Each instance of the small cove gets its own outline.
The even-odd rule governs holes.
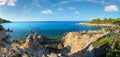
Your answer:
[[[91,30],[98,30],[104,28],[101,26],[97,26],[99,27],[93,26],[88,26],[80,25],[76,25],[77,23],[81,23],[85,21],[28,21],[24,22],[19,22],[5,23],[1,24],[7,29],[8,28],[14,31],[10,33],[11,35],[10,40],[16,39],[19,40],[24,40],[26,35],[31,34],[31,31],[35,31],[36,32],[40,35],[41,34],[46,36],[51,39],[55,39],[59,40],[63,37],[64,33],[69,32],[76,31]]]

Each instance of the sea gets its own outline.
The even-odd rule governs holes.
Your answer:
[[[59,40],[63,37],[64,33],[69,32],[75,32],[87,30],[99,30],[103,28],[102,26],[87,26],[81,25],[78,23],[82,23],[87,21],[14,21],[16,22],[8,23],[4,23],[2,24],[5,29],[9,29],[8,28],[14,32],[9,32],[11,36],[10,39],[11,40],[15,39],[20,40],[24,40],[26,37],[26,35],[32,34],[31,31],[36,32],[40,35],[44,35],[50,39],[54,39]]]

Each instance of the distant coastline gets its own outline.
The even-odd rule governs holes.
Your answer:
[[[4,19],[0,18],[0,23],[11,23],[11,21]]]
[[[120,20],[120,18],[114,18],[116,19],[110,18],[104,18],[103,20],[98,18],[95,19],[94,19],[91,21],[87,22],[79,23],[80,25],[93,26],[115,26],[115,24],[119,24]]]
[[[85,22],[83,23],[78,23],[81,25],[92,26],[114,26],[114,24],[93,24]]]

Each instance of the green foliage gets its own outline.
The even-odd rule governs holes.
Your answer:
[[[15,52],[14,55],[14,57],[22,57],[20,53],[19,52]]]
[[[0,42],[0,46],[3,46],[4,44],[1,40]]]
[[[120,21],[120,18],[112,19],[114,18],[104,18],[103,20],[99,18],[95,18],[97,19],[94,19],[88,23],[97,24],[112,24],[116,21]]]
[[[98,47],[103,45],[107,43],[110,39],[108,39],[108,35],[107,37],[105,37],[93,43],[94,48],[95,47]]]
[[[93,19],[90,23],[94,23],[99,24],[101,23],[101,21],[98,17],[97,19]]]
[[[28,57],[32,56],[27,52],[24,52]]]
[[[107,36],[106,37],[99,39],[99,40],[94,42],[93,45],[95,47],[99,47],[107,43],[108,43],[109,47],[105,50],[107,50],[106,53],[106,57],[120,57],[120,32],[109,36]]]
[[[120,37],[118,33],[115,38],[109,42],[110,49],[109,47],[107,50],[106,57],[120,57]]]

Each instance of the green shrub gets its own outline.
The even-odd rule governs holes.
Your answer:
[[[0,46],[3,46],[4,44],[1,40],[0,42]]]
[[[30,57],[30,54],[27,52],[23,52],[29,57]]]
[[[120,18],[114,18],[116,19],[110,18],[105,18],[103,19],[98,18],[94,19],[88,23],[95,24],[114,24],[115,21],[120,21]]]
[[[106,57],[120,57],[120,33],[118,33],[108,36],[102,38],[94,42],[93,45],[95,47],[99,47],[107,43],[108,43],[109,46],[106,50]]]
[[[14,57],[22,57],[21,54],[22,53],[16,52],[14,53]]]

